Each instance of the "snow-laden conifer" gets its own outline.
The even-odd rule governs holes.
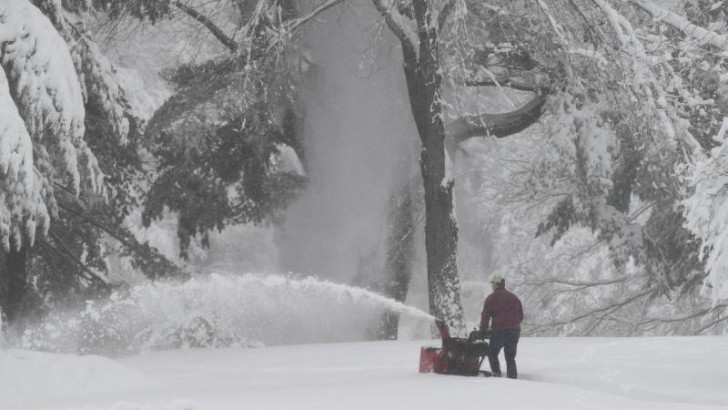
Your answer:
[[[48,211],[41,197],[41,186],[37,172],[34,168],[32,156],[32,143],[23,121],[11,97],[7,81],[4,75],[0,75],[0,115],[2,119],[0,123],[0,239],[3,249],[7,252],[10,248],[12,236],[12,244],[18,248],[22,242],[22,236],[25,231],[28,235],[32,244],[37,227],[47,231],[49,219]]]
[[[684,201],[687,227],[703,240],[701,250],[701,257],[705,257],[711,296],[715,301],[728,299],[728,231],[726,227],[728,223],[728,146],[725,142],[725,134],[728,129],[728,118],[726,118],[718,135],[721,145],[713,149],[710,157],[702,158],[694,164],[692,177],[690,181],[695,193]]]
[[[129,131],[129,114],[130,108],[124,91],[116,75],[116,69],[102,52],[86,30],[81,27],[70,24],[59,0],[34,0],[35,3],[51,21],[53,25],[68,45],[76,71],[84,100],[87,106],[93,107],[110,127],[113,132],[112,137],[118,139],[121,144],[126,144]]]
[[[44,15],[27,0],[7,2],[0,11],[0,41],[3,45],[0,61],[5,73],[12,98],[35,145],[36,160],[42,163],[36,167],[49,179],[62,181],[69,180],[75,192],[80,192],[82,180],[85,188],[98,192],[102,187],[103,175],[99,168],[95,157],[83,139],[85,114],[82,91],[67,44]]]

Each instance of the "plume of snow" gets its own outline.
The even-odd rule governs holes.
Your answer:
[[[249,274],[241,276],[212,275],[195,278],[183,283],[146,283],[125,291],[115,292],[107,302],[89,304],[81,314],[68,314],[56,313],[43,324],[26,332],[24,336],[24,347],[44,350],[113,354],[134,352],[143,349],[220,346],[251,346],[359,340],[376,338],[376,324],[383,313],[388,311],[400,313],[431,324],[434,317],[422,311],[364,289],[307,277]]]

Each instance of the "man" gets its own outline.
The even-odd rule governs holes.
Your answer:
[[[485,300],[481,316],[480,333],[487,334],[490,325],[491,332],[488,356],[492,374],[497,377],[502,377],[498,355],[503,348],[506,362],[508,378],[517,379],[517,369],[515,359],[517,351],[517,346],[520,336],[520,325],[524,317],[522,305],[518,297],[505,289],[505,278],[498,274],[493,274],[490,280],[492,292]]]

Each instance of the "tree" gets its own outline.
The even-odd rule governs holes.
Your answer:
[[[374,5],[401,44],[410,105],[422,146],[420,161],[425,207],[425,240],[431,312],[461,329],[463,322],[457,259],[458,231],[454,213],[454,177],[449,163],[459,155],[461,141],[482,135],[503,138],[519,132],[540,120],[546,129],[543,154],[535,164],[527,188],[536,197],[550,197],[549,210],[537,233],[556,243],[578,225],[590,228],[618,271],[635,262],[641,269],[640,293],[651,298],[694,287],[703,277],[696,239],[681,226],[682,168],[676,170],[673,164],[687,164],[703,148],[712,145],[709,137],[722,110],[712,99],[722,63],[704,58],[699,66],[683,63],[708,47],[721,47],[721,37],[667,13],[664,25],[650,20],[663,11],[647,0],[620,2],[601,0],[581,4],[570,0],[528,0],[497,5],[459,0],[440,2],[422,0],[400,1],[373,0]],[[302,182],[301,176],[278,168],[284,152],[300,149],[296,136],[298,114],[295,87],[306,71],[293,69],[306,64],[292,35],[315,15],[343,1],[330,0],[305,13],[289,1],[217,2],[162,1],[67,1],[67,7],[94,8],[115,15],[155,21],[176,14],[196,20],[228,51],[217,59],[171,69],[168,76],[179,90],[153,117],[147,130],[161,170],[146,203],[145,222],[159,216],[166,207],[179,212],[179,238],[184,248],[191,238],[229,223],[269,221],[289,201]],[[517,90],[525,104],[506,113],[490,114],[478,94],[485,88]],[[236,11],[241,19],[233,23],[209,12],[213,8]],[[106,123],[124,116],[111,109],[98,114]],[[39,2],[47,5],[46,14],[53,17],[53,2]],[[403,227],[412,222],[399,215]],[[67,32],[52,18],[59,33]],[[181,175],[188,183],[178,183]]]
[[[454,215],[453,202],[454,181],[446,177],[445,140],[445,127],[440,96],[442,79],[438,38],[440,21],[444,22],[450,10],[446,7],[436,11],[434,5],[426,1],[407,2],[403,11],[398,10],[394,2],[375,0],[374,4],[384,17],[389,27],[401,42],[404,61],[404,69],[413,117],[422,143],[420,166],[424,187],[425,209],[425,243],[427,255],[427,266],[431,313],[453,325],[458,329],[464,328],[464,324],[459,279],[457,269],[457,226]],[[437,19],[439,12],[443,17]]]
[[[704,47],[725,47],[724,37],[691,23],[647,1],[634,1],[628,4],[598,0],[584,5],[571,1],[510,2],[497,6],[475,2],[374,2],[402,46],[413,114],[424,146],[420,163],[425,186],[427,250],[432,312],[451,320],[459,315],[457,271],[454,266],[457,231],[452,212],[452,180],[447,174],[442,141],[452,153],[458,142],[474,136],[488,135],[503,138],[527,127],[541,117],[547,125],[547,151],[535,169],[529,190],[549,192],[559,198],[536,234],[552,233],[553,244],[574,226],[588,226],[607,247],[613,264],[619,271],[630,261],[638,264],[644,275],[645,297],[689,292],[704,276],[694,236],[683,228],[680,205],[683,171],[673,165],[686,164],[703,149],[693,135],[700,135],[702,146],[708,146],[722,108],[712,98],[722,62],[711,60]],[[443,98],[444,82],[456,100],[471,102],[476,99],[466,87],[497,87],[536,92],[529,103],[508,114],[471,114]],[[643,25],[652,16],[665,18],[669,29],[686,38],[677,49],[665,49],[675,37],[667,39],[662,25]],[[457,118],[445,125],[444,111]],[[655,59],[669,55],[663,64],[654,64]],[[647,218],[640,221],[634,219],[647,211]],[[447,295],[445,302],[432,295]]]
[[[141,173],[138,148],[141,123],[132,114],[124,91],[115,76],[115,69],[101,52],[87,31],[68,20],[72,12],[54,0],[23,0],[0,6],[3,79],[4,87],[3,118],[10,118],[0,139],[12,154],[3,159],[9,173],[0,175],[0,179],[13,195],[6,198],[9,212],[0,233],[6,253],[3,258],[6,262],[0,269],[0,281],[4,284],[0,304],[7,311],[9,322],[16,323],[22,314],[38,309],[40,305],[54,305],[75,294],[85,299],[108,289],[104,260],[109,236],[124,243],[133,260],[145,271],[153,264],[157,273],[178,271],[156,252],[137,242],[123,226],[123,220],[133,207],[139,192],[137,184]],[[83,20],[77,14],[73,20]]]
[[[515,3],[485,14],[510,43],[526,48],[543,66],[552,86],[542,119],[547,132],[529,181],[518,194],[534,214],[551,208],[538,231],[558,247],[562,261],[519,261],[513,264],[523,270],[514,276],[525,279],[520,288],[535,299],[545,301],[535,311],[557,305],[563,317],[539,320],[539,331],[550,330],[596,334],[617,330],[622,334],[665,331],[684,334],[709,331],[719,324],[724,306],[719,303],[712,310],[698,294],[704,281],[703,257],[698,254],[699,241],[685,228],[681,201],[686,195],[684,180],[691,162],[702,157],[702,150],[715,144],[710,138],[717,131],[724,105],[716,93],[723,67],[721,35],[701,28],[646,1],[627,3],[599,2],[584,4],[573,2],[532,2],[532,10]],[[578,238],[589,237],[581,227],[590,229],[595,239],[582,247],[573,246],[574,231],[580,232]],[[701,16],[710,15],[711,4],[703,3]],[[573,22],[605,21],[592,27]],[[600,263],[606,249],[609,263]]]
[[[7,153],[16,152],[4,158],[3,182],[11,195],[4,198],[3,226],[0,230],[0,239],[6,252],[8,281],[5,310],[11,324],[19,317],[21,304],[27,292],[26,276],[28,248],[35,242],[37,230],[43,236],[48,230],[50,218],[55,212],[54,184],[68,185],[76,193],[83,191],[103,193],[102,174],[93,153],[83,139],[84,125],[83,94],[68,46],[47,18],[28,1],[6,3],[0,11],[2,22],[0,40],[3,46],[0,62],[4,70],[2,86],[3,102],[3,117],[9,120],[2,136]]]
[[[305,73],[300,67],[309,65],[301,55],[299,46],[292,39],[292,34],[313,17],[340,1],[329,1],[306,13],[297,10],[295,2],[285,0],[248,2],[221,0],[213,2],[175,1],[160,0],[149,2],[100,2],[94,6],[112,15],[148,19],[153,23],[162,19],[195,19],[201,29],[211,34],[227,52],[207,61],[185,64],[167,71],[166,78],[177,86],[176,93],[155,112],[145,131],[150,149],[158,160],[157,175],[145,199],[143,220],[146,225],[169,209],[177,214],[181,253],[184,258],[192,238],[199,237],[203,246],[208,244],[208,231],[221,228],[231,223],[262,223],[274,221],[304,183],[304,172],[299,160],[303,155],[299,138],[301,114],[296,99],[296,84]]]
[[[444,119],[446,103],[443,98],[443,72],[451,72],[446,62],[452,62],[452,56],[444,56],[446,45],[455,45],[456,49],[463,50],[462,37],[458,37],[458,22],[448,21],[453,15],[462,17],[466,12],[465,3],[460,1],[434,2],[419,0],[408,2],[394,2],[374,0],[374,4],[384,18],[388,26],[400,41],[404,60],[404,70],[412,112],[422,144],[420,167],[424,188],[425,216],[425,245],[426,249],[430,310],[432,314],[449,322],[457,329],[464,329],[464,323],[457,264],[457,224],[455,219],[453,196],[454,181],[447,171],[446,141],[454,141],[448,144],[451,148],[459,141],[475,135],[492,134],[503,136],[510,135],[527,127],[537,119],[544,100],[540,98],[523,108],[512,113],[493,116],[482,114],[470,117],[464,116],[451,126],[449,140]]]

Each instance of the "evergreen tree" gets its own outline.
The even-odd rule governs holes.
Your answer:
[[[0,178],[8,187],[7,210],[0,236],[5,246],[4,265],[0,270],[3,284],[0,301],[11,323],[42,305],[55,306],[69,296],[78,303],[109,287],[105,277],[106,239],[110,236],[122,241],[139,265],[150,268],[150,261],[154,260],[155,275],[178,270],[147,246],[138,243],[123,226],[123,220],[135,203],[140,169],[138,145],[140,123],[133,115],[112,66],[99,50],[88,32],[69,22],[70,11],[54,0],[21,0],[0,6],[3,79],[3,118],[8,118],[1,138],[10,155],[3,159],[8,172]]]
[[[251,8],[242,3],[221,1],[217,7],[240,7],[242,39],[234,41],[223,32],[222,25],[191,6],[173,2],[182,12],[198,21],[229,49],[229,54],[197,64],[186,64],[169,71],[166,77],[177,86],[177,91],[153,116],[146,131],[153,153],[159,159],[158,174],[146,198],[143,217],[146,224],[162,216],[166,208],[178,214],[178,234],[182,256],[186,257],[191,239],[199,235],[203,246],[208,245],[208,232],[213,229],[220,230],[230,223],[263,223],[277,220],[280,211],[290,202],[305,180],[299,159],[302,155],[299,131],[300,114],[296,103],[296,83],[305,73],[299,70],[301,58],[294,41],[282,39],[303,20],[296,20],[291,1],[261,1]]]

